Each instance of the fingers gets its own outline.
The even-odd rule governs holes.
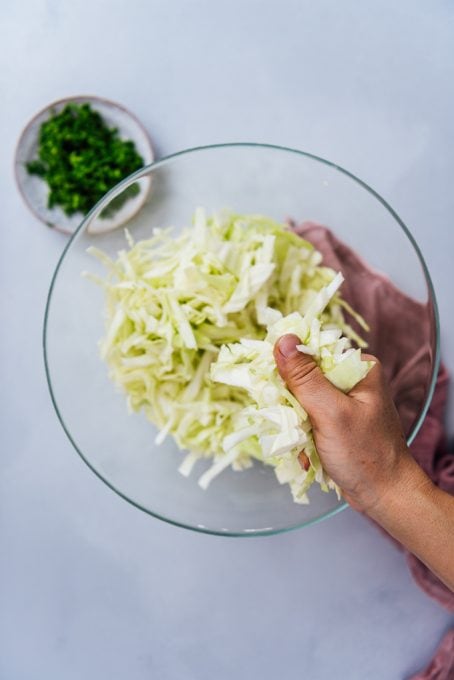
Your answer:
[[[385,381],[382,367],[379,360],[375,356],[363,353],[362,354],[362,359],[368,361],[372,361],[376,363],[369,371],[367,375],[356,385],[352,389],[349,393],[349,396],[360,400],[363,397],[382,392],[385,387]]]
[[[305,453],[303,449],[298,455],[298,460],[302,468],[306,471],[308,471],[310,467],[310,460],[309,458]]]
[[[347,397],[333,386],[325,377],[312,358],[296,349],[297,344],[301,344],[299,338],[294,335],[285,335],[275,344],[274,355],[279,373],[291,391],[312,418],[317,418],[318,414],[322,415],[328,412],[332,413],[339,408]]]

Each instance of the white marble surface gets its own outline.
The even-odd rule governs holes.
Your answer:
[[[73,451],[54,415],[45,383],[41,350],[41,326],[48,283],[66,238],[37,224],[19,198],[12,177],[13,148],[23,123],[48,101],[70,94],[93,93],[116,99],[133,109],[149,128],[161,156],[192,145],[235,140],[265,141],[297,147],[326,156],[358,174],[386,197],[414,232],[431,268],[440,305],[444,358],[454,371],[454,320],[452,314],[454,231],[453,151],[454,7],[448,0],[390,2],[319,1],[175,0],[90,0],[3,0],[0,8],[1,176],[0,292],[1,296],[0,673],[1,680],[139,680],[270,679],[303,677],[312,680],[388,680],[404,678],[426,663],[452,618],[414,586],[401,556],[372,526],[349,510],[320,525],[278,537],[238,540],[197,535],[158,522],[128,505],[97,480]]]

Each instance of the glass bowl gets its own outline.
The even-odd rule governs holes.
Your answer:
[[[332,493],[322,493],[317,487],[309,491],[310,505],[294,504],[288,486],[278,484],[272,469],[258,464],[242,473],[228,469],[203,492],[196,482],[208,462],[201,461],[188,479],[182,476],[177,469],[184,455],[170,437],[160,446],[154,445],[155,427],[141,414],[128,414],[124,395],[115,389],[99,356],[98,343],[104,332],[103,312],[104,300],[102,289],[80,275],[83,270],[104,275],[102,267],[86,250],[92,244],[113,256],[126,245],[123,230],[92,234],[90,227],[115,197],[135,181],[151,180],[152,189],[143,208],[127,225],[135,241],[149,237],[152,227],[174,225],[177,229],[190,223],[195,207],[202,206],[210,213],[226,207],[241,213],[261,213],[276,219],[312,220],[330,227],[339,239],[352,248],[369,265],[389,278],[402,293],[400,305],[417,305],[418,315],[394,336],[388,322],[387,331],[374,334],[369,350],[382,359],[392,383],[398,357],[405,358],[406,366],[418,365],[395,398],[409,444],[413,440],[422,423],[432,396],[439,363],[439,331],[435,296],[426,265],[410,232],[389,205],[363,182],[333,163],[300,151],[268,145],[248,144],[228,144],[197,148],[177,153],[138,171],[109,192],[86,217],[63,251],[51,284],[45,316],[44,347],[46,371],[52,399],[63,428],[83,460],[113,490],[140,509],[170,523],[205,533],[235,536],[268,535],[307,525],[333,515],[347,506]],[[357,285],[355,305],[367,319],[372,312],[369,299],[361,300],[362,285]],[[402,311],[397,305],[390,322],[401,327]],[[409,351],[404,337],[416,339]]]

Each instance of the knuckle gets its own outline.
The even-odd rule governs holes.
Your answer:
[[[381,360],[374,355],[368,353],[362,352],[360,357],[364,360],[366,360],[375,362],[376,366],[380,368],[382,367]]]
[[[288,366],[287,375],[287,381],[295,388],[300,388],[317,378],[320,370],[314,361],[307,361],[303,362],[299,361],[295,361]]]
[[[376,371],[380,372],[381,374],[383,371],[383,366],[381,362],[378,358],[374,357],[373,360],[375,363],[374,367]]]

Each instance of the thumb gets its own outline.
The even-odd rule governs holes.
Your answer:
[[[295,347],[302,342],[296,335],[290,334],[280,338],[274,347],[274,355],[279,373],[289,389],[308,413],[311,418],[316,420],[318,415],[322,416],[328,413],[332,413],[342,405],[342,400],[348,398],[329,382],[311,356],[302,353]]]

